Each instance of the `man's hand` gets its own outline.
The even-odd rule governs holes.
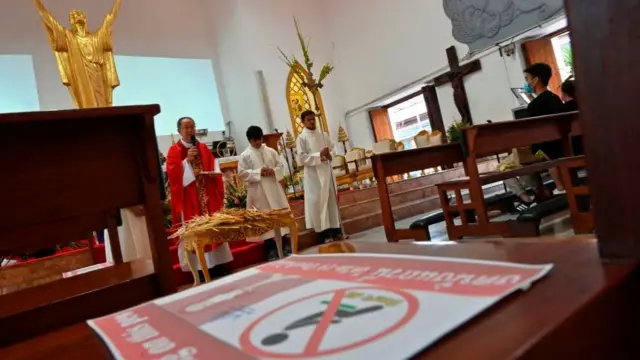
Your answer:
[[[145,210],[144,206],[140,205],[139,206],[135,206],[130,208],[130,209],[133,213],[135,216],[140,217],[145,216],[146,213]]]
[[[273,169],[265,168],[264,167],[261,171],[261,176],[274,176],[275,174]]]
[[[322,158],[323,156],[326,160],[331,161],[332,159],[331,153],[329,148],[326,147],[322,149],[320,153]]]
[[[192,161],[194,160],[198,152],[198,149],[194,147],[188,149],[187,158],[187,160],[191,162]]]
[[[194,170],[194,174],[196,177],[200,175],[202,171],[201,169],[194,169],[193,172]]]

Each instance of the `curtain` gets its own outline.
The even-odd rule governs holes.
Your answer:
[[[536,63],[545,63],[551,66],[553,73],[549,83],[549,90],[559,95],[562,82],[551,39],[549,38],[540,39],[524,42],[522,45],[527,65],[529,66]]]
[[[389,139],[394,139],[393,131],[392,130],[388,112],[387,108],[377,108],[369,110],[369,114],[376,142]]]

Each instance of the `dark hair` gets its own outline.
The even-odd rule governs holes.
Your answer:
[[[186,117],[182,117],[178,119],[177,124],[177,129],[180,130],[181,124],[182,121],[185,120],[190,120],[194,121],[193,120],[191,117],[185,116]]]
[[[263,138],[263,131],[260,127],[256,126],[249,126],[246,132],[246,136],[248,140],[259,140]]]
[[[301,113],[300,118],[303,122],[305,118],[312,115],[313,115],[315,118],[316,114],[314,111],[310,110],[305,110],[305,111]]]
[[[561,92],[565,94],[573,99],[576,99],[575,94],[575,87],[574,80],[570,79],[568,79],[563,82],[561,86]]]
[[[551,67],[547,64],[543,63],[537,63],[530,66],[523,71],[527,73],[533,77],[537,77],[542,83],[545,87],[548,86],[550,80],[552,76],[552,71]]]

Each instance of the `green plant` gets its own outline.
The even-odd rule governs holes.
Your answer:
[[[448,127],[446,132],[447,138],[449,142],[457,142],[461,141],[462,129],[468,126],[468,124],[462,123],[464,122],[458,120],[454,120],[452,124]]]
[[[566,46],[562,49],[562,53],[563,61],[565,66],[570,68],[573,69],[573,61],[572,50],[570,46]]]
[[[313,73],[312,71],[314,64],[309,53],[309,40],[304,37],[296,18],[294,16],[294,23],[299,44],[302,51],[304,62],[304,67],[308,73],[308,77],[300,71],[296,66],[299,62],[295,55],[287,55],[279,46],[278,49],[281,60],[303,80],[303,84],[307,87],[317,86],[317,88],[323,88],[323,81],[327,76],[333,72],[334,68],[333,64],[327,63],[322,66],[317,81],[313,78]]]
[[[300,185],[300,183],[298,177],[294,176],[292,178],[292,176],[288,174],[284,176],[285,184],[288,186],[296,186]]]

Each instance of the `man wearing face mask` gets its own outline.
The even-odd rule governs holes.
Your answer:
[[[564,112],[564,105],[561,99],[547,88],[552,75],[552,70],[549,65],[542,63],[536,63],[524,70],[526,83],[524,89],[536,96],[529,104],[527,108],[528,115],[531,117],[550,115]],[[562,141],[557,141],[551,141],[532,145],[531,149],[534,154],[540,150],[550,159],[556,159],[564,157]],[[554,180],[557,191],[563,191],[563,186],[557,169],[550,169],[550,174]]]
[[[548,89],[548,85],[552,75],[552,70],[549,65],[542,63],[536,63],[524,70],[526,83],[524,89],[536,97],[528,104],[527,111],[530,117],[549,115],[564,112],[562,100],[555,94]]]

